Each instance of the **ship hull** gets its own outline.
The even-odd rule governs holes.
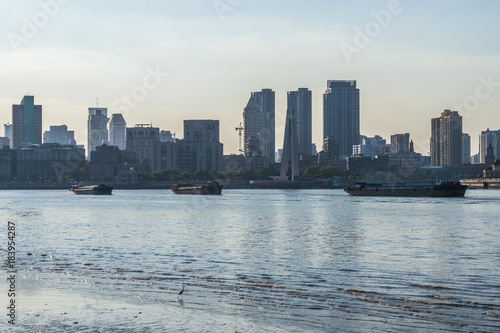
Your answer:
[[[345,188],[344,191],[353,196],[376,196],[399,197],[462,197],[466,194],[467,186],[466,186],[455,183],[450,184],[444,184],[429,186],[391,186],[363,184]]]
[[[178,184],[171,188],[171,191],[175,194],[199,195],[222,195],[222,185],[216,182],[209,182],[208,184],[204,185],[195,186],[191,185],[186,185]]]
[[[70,187],[70,191],[74,194],[79,195],[110,195],[112,194],[113,186],[109,185],[91,185],[89,186],[75,186],[71,188]]]

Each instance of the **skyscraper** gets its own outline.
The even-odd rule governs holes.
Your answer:
[[[391,154],[405,153],[410,151],[410,137],[409,133],[404,133],[406,134],[399,134],[391,135],[391,145],[390,150]]]
[[[107,116],[107,108],[89,108],[88,125],[88,133],[87,157],[90,161],[91,152],[96,150],[94,148],[108,142],[108,135],[107,124],[109,120]]]
[[[34,96],[24,96],[20,105],[12,105],[13,139],[12,145],[15,150],[20,147],[21,143],[26,142],[34,144],[42,144],[42,105],[34,105]]]
[[[463,133],[462,138],[462,164],[467,164],[471,163],[471,138],[469,134],[465,133]]]
[[[268,167],[274,162],[275,152],[275,92],[270,89],[264,89],[260,92],[253,92],[244,110],[243,116],[244,120],[244,150],[246,159],[250,168],[257,168]]]
[[[121,150],[126,150],[126,138],[127,124],[125,120],[121,114],[113,114],[109,123],[109,141],[111,146],[117,146]]]
[[[433,166],[445,166],[460,165],[462,162],[462,117],[458,115],[458,111],[444,110],[439,118],[433,118],[431,121],[431,140],[430,144],[431,156],[431,162]]]
[[[298,153],[302,155],[312,155],[312,92],[306,88],[299,88],[298,91],[294,91],[288,92],[287,99],[287,109],[292,109],[295,122],[295,127],[297,132],[296,135],[298,142]]]
[[[354,145],[360,145],[360,98],[359,89],[356,88],[356,81],[347,81],[329,80],[328,87],[323,97],[323,122],[324,120],[323,139],[330,137],[335,138],[339,145],[339,152],[342,158],[351,156]]]
[[[500,130],[493,130],[487,129],[486,131],[482,131],[480,135],[479,147],[480,163],[485,163],[485,158],[487,154],[487,149],[490,144],[493,148],[493,154],[496,156],[500,156]]]

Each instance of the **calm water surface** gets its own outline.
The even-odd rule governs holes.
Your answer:
[[[339,190],[225,190],[222,196],[177,196],[165,191],[117,191],[111,196],[75,196],[66,191],[0,191],[0,249],[5,260],[7,220],[17,225],[19,309],[18,322],[27,331],[109,332],[206,331],[261,331],[424,332],[442,331],[461,332],[500,332],[500,191],[469,190],[464,198],[351,198]],[[187,290],[180,300],[176,292],[184,285]],[[3,300],[7,289],[3,278],[0,284]]]

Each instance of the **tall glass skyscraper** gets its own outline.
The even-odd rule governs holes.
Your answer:
[[[296,136],[298,140],[298,152],[302,155],[312,155],[312,92],[306,88],[299,88],[298,91],[294,91],[288,92],[287,99],[287,109],[292,109],[296,125],[295,127],[297,132]]]
[[[13,105],[12,107],[13,137],[12,148],[16,149],[20,147],[21,143],[26,142],[34,144],[42,144],[42,105],[34,105],[34,96],[24,96],[24,97],[19,105]]]
[[[327,82],[328,87],[323,97],[323,139],[335,138],[339,146],[339,153],[341,157],[348,157],[352,155],[353,145],[360,145],[360,96],[359,89],[356,88],[356,81],[331,80]]]
[[[264,89],[260,92],[253,92],[244,110],[243,116],[244,120],[244,144],[245,156],[249,162],[249,167],[254,168],[261,168],[268,167],[274,162],[275,156],[275,92],[270,89]]]

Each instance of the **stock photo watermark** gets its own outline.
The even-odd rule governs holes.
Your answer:
[[[20,50],[20,47],[26,45],[38,35],[40,31],[48,25],[50,21],[60,13],[62,6],[67,4],[72,0],[42,0],[38,2],[39,10],[33,14],[30,18],[25,16],[21,17],[22,24],[19,33],[14,32],[10,32],[7,37],[13,50],[17,52]]]
[[[344,42],[340,44],[340,48],[347,62],[350,63],[354,55],[358,55],[367,47],[371,44],[372,40],[380,35],[384,28],[387,28],[391,23],[394,17],[395,16],[401,14],[404,8],[403,7],[400,0],[390,0],[388,3],[386,8],[378,11],[371,11],[372,20],[366,23],[363,29],[356,27],[354,28],[355,34],[352,43]]]
[[[15,240],[16,236],[16,223],[8,221],[7,224],[7,239],[6,243],[7,247],[7,256],[6,261],[8,289],[7,291],[8,303],[7,310],[8,324],[12,325],[16,325],[16,276],[17,272],[16,261],[16,244]]]
[[[227,14],[232,12],[245,1],[243,0],[215,0],[213,3],[214,8],[218,16],[221,21],[224,21]]]
[[[164,72],[161,70],[159,65],[154,69],[149,66],[145,68],[147,73],[143,78],[142,82],[131,89],[130,93],[126,94],[123,94],[112,103],[112,107],[115,111],[120,113],[125,114],[131,110],[137,108],[141,102],[142,102],[148,98],[150,92],[155,90],[163,83],[165,78],[168,76],[168,72]]]
[[[475,89],[474,93],[466,97],[461,104],[455,104],[453,109],[460,111],[462,115],[466,117],[470,115],[470,113],[474,112],[478,109],[482,102],[486,101],[494,95],[500,86],[500,82],[494,80],[493,75],[491,74],[486,78],[481,75],[478,79],[479,82]]]

